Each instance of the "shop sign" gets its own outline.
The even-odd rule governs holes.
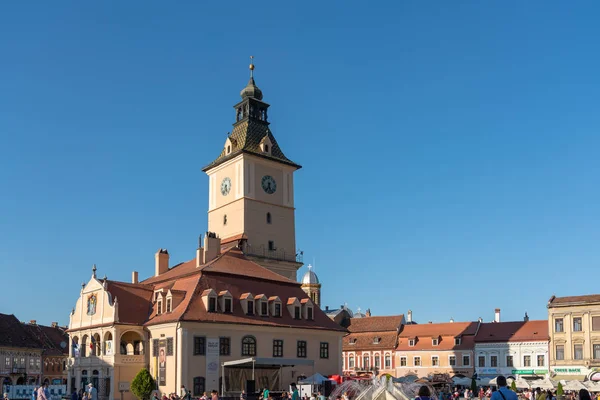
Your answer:
[[[494,368],[478,368],[478,373],[483,374],[497,374],[499,373],[498,369]]]
[[[554,368],[554,372],[558,374],[574,374],[579,375],[583,374],[582,369],[580,368]]]
[[[548,373],[548,370],[544,370],[522,369],[513,369],[510,374],[521,375],[544,375]]]

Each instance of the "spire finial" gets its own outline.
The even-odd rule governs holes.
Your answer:
[[[253,71],[255,67],[253,63],[253,60],[254,56],[250,56],[250,63],[249,67],[250,71],[250,77],[253,78]]]
[[[313,268],[311,264],[310,265],[309,263],[308,268],[309,271]]]
[[[202,234],[200,234],[198,238],[198,249],[202,248]]]
[[[96,264],[93,264],[92,270],[93,274],[91,275],[95,278],[96,277],[96,273],[97,269]]]

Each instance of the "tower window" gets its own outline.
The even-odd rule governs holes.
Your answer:
[[[227,225],[227,216],[226,213],[223,217],[223,225]]]
[[[272,222],[271,218],[271,214],[268,212],[266,215],[266,220],[267,224],[271,224]]]
[[[270,152],[269,151],[269,147],[266,143],[264,147],[266,153]]]
[[[275,249],[274,241],[269,241],[268,243],[268,247],[269,251],[274,251]]]
[[[229,144],[227,147],[227,153],[228,155],[231,151],[231,147]]]

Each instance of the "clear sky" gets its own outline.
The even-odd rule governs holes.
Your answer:
[[[495,307],[501,307],[503,320],[521,319],[526,310],[532,318],[545,318],[549,296],[599,293],[600,207],[600,54],[598,50],[600,2],[472,1],[171,2],[117,1],[1,2],[0,16],[0,312],[13,313],[21,319],[65,323],[94,262],[100,277],[129,281],[134,269],[144,278],[153,273],[155,251],[167,247],[174,263],[194,258],[198,234],[207,230],[207,177],[200,169],[218,155],[235,118],[233,107],[248,79],[248,55],[255,55],[256,81],[270,106],[271,128],[287,156],[305,167],[296,173],[297,243],[323,282],[323,305],[370,308],[375,315],[397,314],[412,309],[416,321],[491,320]]]

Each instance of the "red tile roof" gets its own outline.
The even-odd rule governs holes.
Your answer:
[[[397,333],[392,331],[382,332],[363,332],[351,333],[343,338],[343,351],[372,350],[392,350],[396,347],[397,339]],[[380,339],[379,343],[374,342],[375,337]]]
[[[403,315],[397,315],[393,316],[376,316],[356,318],[351,318],[348,329],[351,333],[362,332],[369,332],[398,331],[403,323],[404,317]]]
[[[590,295],[573,296],[561,297],[557,297],[553,296],[548,303],[548,307],[565,306],[585,304],[591,304],[600,303],[600,294],[594,294]]]
[[[473,348],[474,340],[474,336],[477,331],[478,322],[456,322],[452,323],[418,324],[405,325],[399,336],[398,343],[396,350],[402,351],[437,350],[460,350]],[[461,337],[461,342],[459,346],[455,344],[455,337]],[[409,339],[416,339],[414,346],[409,346]],[[433,338],[439,339],[438,345],[433,346]]]
[[[153,294],[153,287],[141,284],[134,284],[122,282],[107,280],[107,290],[112,295],[113,303],[116,299],[119,305],[118,311],[119,323],[141,325],[147,320],[151,312],[151,305]]]
[[[153,325],[167,322],[184,321],[219,323],[227,323],[316,329],[345,332],[345,329],[328,318],[318,307],[314,307],[313,320],[296,319],[284,308],[280,317],[245,316],[239,299],[245,299],[253,293],[259,293],[258,297],[279,298],[285,302],[304,299],[308,299],[300,284],[273,272],[246,258],[238,248],[230,248],[214,260],[198,268],[194,259],[180,264],[157,277],[150,278],[139,284],[128,284],[109,281],[108,288],[111,293],[118,296],[119,303],[123,303],[122,296],[135,305],[135,310],[125,310],[125,306],[119,308],[120,320],[133,321],[137,324]],[[202,300],[202,294],[213,289],[216,293],[230,292],[234,300],[233,313],[208,312]],[[170,287],[172,292],[182,293],[179,302],[174,304],[172,312],[156,315],[156,308],[152,301],[153,287]],[[129,298],[124,292],[129,292]]]
[[[68,335],[64,329],[60,327],[52,327],[40,325],[27,324],[23,324],[23,327],[29,332],[31,336],[35,337],[38,342],[42,344],[44,351],[41,353],[45,356],[67,356],[69,351],[68,347],[69,339]]]
[[[548,320],[536,320],[534,321],[501,322],[499,323],[483,323],[480,328],[475,338],[476,343],[528,341],[549,341],[548,326]]]

